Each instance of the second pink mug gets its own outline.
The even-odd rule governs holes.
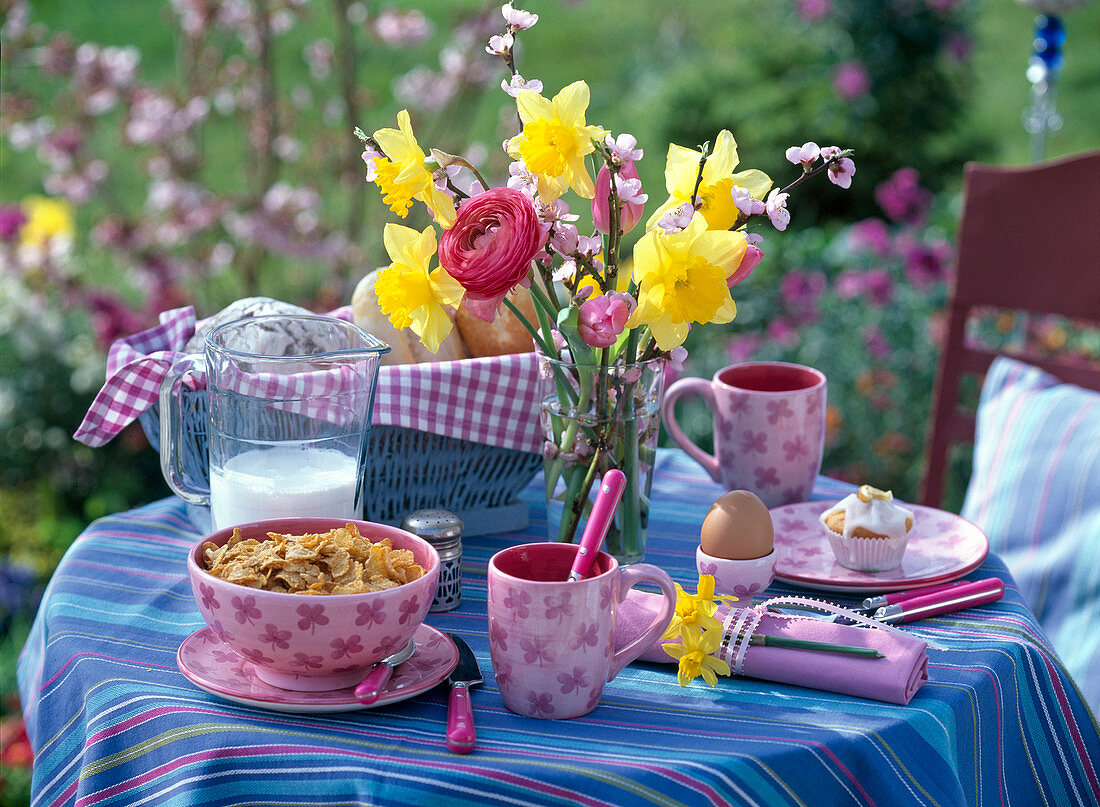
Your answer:
[[[494,672],[504,704],[510,710],[524,716],[547,719],[573,718],[593,711],[606,684],[659,638],[671,621],[677,594],[670,576],[657,567],[643,563],[622,567],[608,553],[598,552],[588,577],[572,582],[566,581],[579,546],[572,544],[547,542],[514,546],[494,554],[488,565],[488,611],[490,652]],[[615,649],[618,608],[632,586],[643,582],[657,584],[665,598],[658,614],[642,634],[621,649]]]
[[[821,465],[825,439],[826,378],[820,371],[802,365],[779,362],[747,362],[727,366],[716,373],[712,380],[690,378],[678,380],[667,389],[662,407],[662,418],[670,437],[727,490],[750,490],[769,508],[808,500]],[[707,453],[686,436],[675,418],[674,403],[686,395],[699,395],[713,414],[714,454]]]

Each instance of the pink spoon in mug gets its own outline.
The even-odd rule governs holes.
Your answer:
[[[583,534],[577,554],[568,577],[569,582],[579,580],[587,576],[606,536],[625,489],[626,479],[622,471],[617,469],[610,469],[604,475]]]

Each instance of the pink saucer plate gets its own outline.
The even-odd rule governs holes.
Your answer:
[[[280,712],[301,713],[325,713],[370,709],[395,703],[418,695],[441,683],[456,667],[459,655],[457,648],[451,639],[435,628],[422,623],[415,632],[416,650],[410,659],[396,667],[386,688],[375,703],[366,706],[356,699],[353,687],[336,690],[310,692],[285,690],[263,682],[256,676],[251,664],[219,640],[208,626],[198,630],[183,641],[177,654],[177,664],[184,676],[201,689],[221,698],[241,704]]]
[[[951,581],[972,571],[983,562],[989,551],[988,538],[977,526],[955,514],[927,506],[904,504],[914,515],[914,523],[901,566],[885,572],[869,573],[849,569],[837,563],[818,516],[836,502],[823,500],[798,503],[770,509],[775,529],[775,545],[778,556],[775,567],[775,579],[810,589],[839,592],[876,593],[909,589]]]

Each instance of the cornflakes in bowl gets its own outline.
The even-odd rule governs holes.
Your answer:
[[[434,548],[421,538],[395,527],[368,522],[329,518],[287,518],[262,521],[214,532],[196,543],[187,559],[193,594],[201,615],[217,636],[251,664],[257,676],[266,683],[286,689],[314,691],[340,689],[358,684],[374,664],[404,646],[427,614],[438,584],[439,558]]]
[[[208,543],[203,548],[204,568],[212,574],[230,582],[271,591],[312,595],[361,593],[393,588],[419,578],[425,570],[417,563],[411,550],[394,548],[388,536],[374,543],[363,537],[352,522],[324,533],[297,535],[271,532],[263,539],[244,539],[239,528],[235,528],[229,540],[223,545]]]

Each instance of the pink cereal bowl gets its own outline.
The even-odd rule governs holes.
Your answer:
[[[417,563],[426,570],[421,578],[388,590],[343,595],[304,595],[255,589],[218,578],[205,570],[201,547],[210,542],[221,546],[232,536],[233,528],[220,529],[197,542],[188,555],[187,564],[193,595],[202,617],[214,633],[233,650],[251,663],[257,676],[267,684],[289,690],[322,691],[341,689],[359,684],[373,665],[406,645],[425,618],[437,588],[440,566],[437,551],[423,539],[396,527],[349,519],[311,517],[270,519],[238,526],[244,538],[266,539],[268,532],[299,535],[324,532],[351,523],[372,543],[389,536],[393,548],[411,550]]]

